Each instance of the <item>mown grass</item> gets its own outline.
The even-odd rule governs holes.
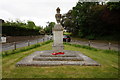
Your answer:
[[[64,31],[64,35],[71,35],[73,33],[65,32]]]
[[[24,52],[22,52],[15,54],[10,55],[3,58],[3,66],[2,64],[3,72],[3,78],[118,78],[118,56],[116,52],[112,52],[112,54],[101,50],[91,50],[86,48],[76,47],[72,45],[69,45],[65,44],[65,48],[66,50],[70,50],[79,51],[88,56],[96,61],[102,65],[100,66],[62,66],[46,67],[16,67],[15,64],[23,58],[28,55],[31,54],[36,51],[49,50],[53,49],[52,48],[52,43],[48,44],[47,44]]]

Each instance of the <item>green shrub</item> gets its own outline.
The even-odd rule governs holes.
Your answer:
[[[94,40],[95,39],[95,35],[91,34],[86,37],[86,38],[90,40]]]
[[[23,36],[36,35],[40,35],[39,30],[31,29],[22,27],[10,26],[4,26],[3,24],[2,29],[2,34],[5,34],[7,36]],[[26,32],[27,32],[27,33],[26,34]]]

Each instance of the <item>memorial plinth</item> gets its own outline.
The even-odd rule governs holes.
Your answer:
[[[63,42],[63,26],[62,28],[61,24],[56,24],[52,30],[53,32],[53,42],[52,49],[56,52],[58,52],[64,49]]]
[[[32,54],[31,54],[20,61],[16,63],[16,66],[56,66],[71,65],[86,66],[99,66],[100,64],[88,57],[81,53],[82,52],[76,51],[64,50],[62,51],[66,53],[63,55],[52,55],[50,54],[55,51],[50,50],[48,51],[37,51]]]

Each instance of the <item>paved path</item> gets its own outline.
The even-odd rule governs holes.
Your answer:
[[[39,42],[43,42],[49,40],[51,38],[49,36],[45,36],[42,38],[35,39],[28,41],[16,42],[16,46],[15,47],[15,43],[7,43],[2,45],[2,51],[12,50],[16,48],[14,47],[18,48],[25,47],[26,46],[35,44]]]
[[[112,50],[118,50],[116,51],[120,50],[117,48],[119,47],[118,44],[109,43],[111,44],[107,43],[103,43],[95,42],[90,42],[90,46],[95,48],[102,49],[109,49],[110,48]],[[89,46],[89,42],[85,41],[76,40],[72,40],[71,43],[72,44],[77,44]]]
[[[90,42],[90,46],[95,48],[102,49],[109,49],[110,48],[112,50],[117,50],[118,51],[119,50],[118,47],[120,48],[120,46],[117,45],[119,44],[114,44],[112,43],[109,47],[109,43],[104,43],[94,42]],[[31,39],[29,43],[30,45],[35,44],[39,42],[47,41],[50,37],[51,36],[46,36],[48,35],[45,36],[42,38],[32,40]],[[15,47],[14,43],[9,43],[7,44],[3,44],[2,47],[2,51],[7,51],[8,50],[15,49]],[[89,43],[88,41],[73,40],[69,43],[74,44],[87,45],[88,47]],[[28,41],[23,41],[25,42],[20,42],[16,43],[16,48],[20,48],[23,47],[28,46]]]

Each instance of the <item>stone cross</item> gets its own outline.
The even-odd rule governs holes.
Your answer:
[[[63,28],[61,24],[60,23],[61,19],[60,8],[59,7],[56,9],[57,13],[56,15],[55,15],[57,23],[52,30],[53,32],[53,46],[52,47],[55,52],[61,52],[63,49],[64,48],[63,43]]]

